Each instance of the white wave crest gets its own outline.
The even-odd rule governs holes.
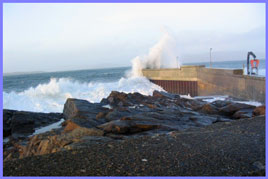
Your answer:
[[[91,102],[100,102],[101,100],[109,95],[111,91],[117,91],[129,93],[138,92],[145,95],[151,95],[154,90],[158,90],[163,91],[162,88],[152,83],[144,77],[133,77],[129,78],[121,78],[118,82],[103,83],[95,82],[87,83],[83,83],[67,78],[58,78],[60,79],[52,78],[47,84],[40,84],[34,88],[32,87],[22,92],[12,92],[8,93],[3,91],[3,105],[5,109],[10,109],[30,111],[41,112],[62,112],[64,104],[67,98],[74,98],[83,99],[87,100]]]

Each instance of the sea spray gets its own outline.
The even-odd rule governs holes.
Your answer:
[[[128,76],[134,77],[141,76],[142,76],[142,69],[150,69],[171,68],[180,68],[180,63],[177,58],[178,56],[178,50],[177,48],[175,39],[166,31],[161,38],[149,51],[147,55],[143,56],[138,56],[134,58],[131,62],[132,64],[132,68]]]

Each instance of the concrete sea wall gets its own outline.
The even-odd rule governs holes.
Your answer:
[[[206,68],[203,66],[183,66],[179,69],[145,69],[142,71],[144,76],[151,80],[153,82],[163,87],[167,91],[173,93],[185,94],[189,94],[192,96],[220,95],[227,95],[238,98],[257,101],[264,103],[265,101],[265,77],[259,77],[243,75],[243,69],[236,69],[232,70],[222,69]]]

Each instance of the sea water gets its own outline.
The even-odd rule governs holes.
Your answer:
[[[75,98],[88,100],[90,102],[100,102],[102,98],[106,98],[112,91],[117,91],[129,93],[138,92],[144,95],[151,95],[154,90],[164,91],[161,87],[154,84],[144,77],[126,75],[131,71],[131,67],[123,67],[121,68],[109,68],[105,69],[83,70],[59,72],[55,72],[31,74],[13,75],[3,76],[3,108],[6,109],[22,110],[26,111],[43,112],[62,112],[64,104],[67,98]],[[227,62],[213,62],[213,68],[223,68],[227,69],[242,68],[246,61],[229,61]],[[265,76],[265,60],[261,60],[260,63],[259,76]],[[199,63],[185,64],[188,65],[204,65],[209,68],[209,62],[204,63]]]

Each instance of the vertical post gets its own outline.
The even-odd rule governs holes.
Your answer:
[[[178,55],[176,58],[177,66],[178,69]]]
[[[210,69],[212,67],[211,60],[211,54],[212,48],[210,48]]]

